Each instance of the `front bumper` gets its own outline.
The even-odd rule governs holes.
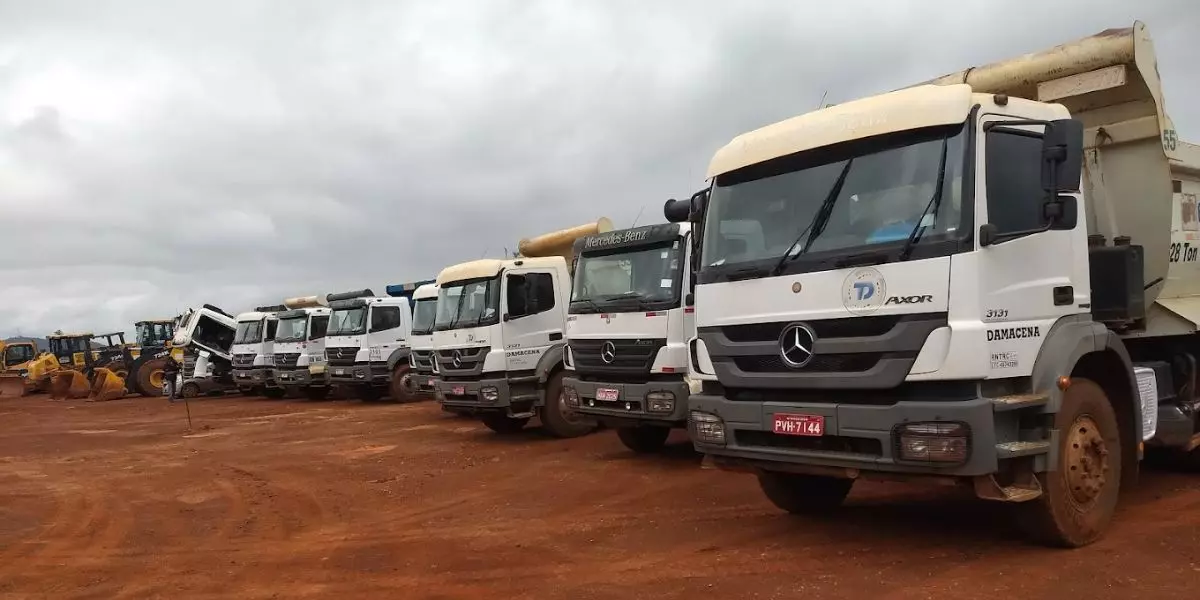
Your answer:
[[[635,426],[641,424],[681,427],[686,426],[689,403],[689,385],[683,381],[655,381],[643,383],[608,383],[585,381],[567,375],[563,380],[563,389],[573,389],[579,398],[578,413],[592,417],[606,426],[615,427]],[[673,405],[670,411],[650,412],[646,396],[651,392],[664,392],[674,395]],[[617,401],[602,401],[597,398],[597,391],[601,388],[618,390]]]
[[[996,472],[998,463],[997,431],[1017,430],[1016,414],[994,414],[994,403],[986,398],[934,401],[900,401],[889,404],[857,404],[733,401],[721,396],[699,394],[690,396],[689,409],[715,415],[723,420],[725,444],[720,445],[699,441],[695,422],[689,423],[689,433],[697,450],[712,457],[717,466],[787,471],[789,466],[815,467],[923,475],[937,475],[959,477],[986,475]],[[965,462],[954,464],[901,460],[896,432],[900,425],[919,422],[956,422],[969,427],[968,452]],[[776,434],[772,431],[775,413],[823,416],[825,433],[818,437]]]
[[[327,378],[329,383],[351,384],[385,384],[390,374],[386,363],[356,363],[352,365],[339,365],[326,367]]]
[[[438,379],[434,380],[436,398],[444,410],[455,411],[466,410],[472,412],[497,412],[512,413],[512,398],[509,383],[505,378],[495,378],[470,381],[446,381]],[[486,388],[496,388],[495,400],[490,400],[484,397],[480,391]]]
[[[273,385],[275,382],[274,370],[268,367],[257,367],[252,369],[236,369],[232,371],[234,383],[240,387],[246,387],[264,385]]]
[[[437,377],[431,373],[411,371],[409,377],[409,383],[412,392],[419,394],[427,394],[432,395],[436,394],[436,389]]]
[[[292,369],[276,369],[275,376],[277,383],[282,387],[310,387],[315,386],[319,387],[328,385],[329,381],[326,372],[313,374],[307,367]]]

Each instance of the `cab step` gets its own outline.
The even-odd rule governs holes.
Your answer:
[[[995,445],[998,459],[1007,459],[1049,453],[1051,446],[1050,441],[1020,441],[1000,443]]]
[[[1016,394],[992,398],[991,400],[996,412],[1001,412],[1043,406],[1047,404],[1049,400],[1049,394],[1045,393],[1029,393],[1027,394]]]
[[[974,486],[977,497],[987,500],[1016,503],[1025,502],[1036,499],[1043,494],[1043,490],[1037,478],[1032,476],[1024,478],[1024,481],[1005,486],[1000,485],[991,474],[974,477]]]
[[[537,415],[535,412],[529,411],[531,412],[523,412],[519,413],[515,412],[511,413],[509,416],[514,419],[527,418],[531,418]]]

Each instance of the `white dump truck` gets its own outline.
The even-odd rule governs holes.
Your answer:
[[[395,401],[407,401],[412,399],[404,384],[410,369],[412,315],[408,295],[377,297],[369,288],[358,291],[331,295],[327,297],[332,312],[326,342],[326,351],[330,381],[352,391],[361,400],[375,401],[389,394]]]
[[[284,304],[289,310],[276,314],[277,324],[273,345],[275,382],[281,389],[298,391],[311,399],[323,399],[329,395],[330,387],[326,366],[326,335],[331,313],[326,298],[318,296],[285,299]]]
[[[477,414],[492,431],[507,433],[521,430],[533,416],[539,416],[543,429],[556,437],[575,437],[594,431],[595,422],[578,414],[563,402],[562,386],[567,310],[570,300],[573,244],[577,238],[609,231],[612,223],[605,217],[595,222],[520,241],[518,258],[477,260],[448,267],[437,276],[438,296],[433,338],[437,368],[436,395],[444,410],[461,414]]]
[[[689,214],[700,232],[695,291],[697,331],[690,367],[703,388],[689,398],[694,446],[715,466],[754,472],[768,500],[794,514],[839,506],[857,478],[876,477],[965,482],[982,498],[1013,504],[1019,526],[1036,541],[1072,548],[1098,540],[1110,522],[1121,486],[1135,482],[1144,448],[1157,447],[1197,462],[1197,369],[1200,315],[1197,198],[1200,188],[1200,148],[1181,142],[1166,112],[1154,51],[1145,26],[1139,23],[1037,53],[955,73],[909,88],[829,107],[738,136],[711,159],[710,194],[693,202]]]
[[[433,331],[436,313],[438,290],[436,282],[419,286],[413,294],[413,315],[410,362],[411,371],[407,380],[410,393],[417,395],[431,396],[435,395],[435,386],[436,372],[433,357]]]
[[[252,395],[261,395],[271,398],[282,398],[285,394],[285,390],[277,385],[274,375],[274,340],[277,332],[278,320],[277,315],[288,310],[285,305],[258,306],[255,310],[238,314],[236,318],[236,334],[232,348],[232,365],[234,382],[242,393]]]
[[[690,223],[683,222],[633,228],[584,237],[575,243],[576,261],[573,290],[567,318],[567,371],[563,385],[567,405],[607,426],[615,428],[621,442],[635,452],[652,452],[662,448],[673,428],[686,428],[689,390],[687,343],[695,334],[688,265],[690,242]]]
[[[232,363],[232,349],[237,327],[235,318],[218,307],[205,303],[198,309],[187,309],[175,321],[174,334],[167,348],[153,354],[141,354],[135,367],[142,384],[148,389],[154,388],[153,379],[166,376],[173,381],[162,381],[164,395],[168,383],[175,383],[177,392],[182,381],[195,378],[210,378],[214,380],[214,387],[233,386]]]

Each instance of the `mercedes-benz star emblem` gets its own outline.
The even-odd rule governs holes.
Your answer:
[[[785,364],[792,368],[801,368],[811,361],[816,338],[815,334],[811,328],[804,324],[792,324],[784,328],[779,340],[781,357]]]
[[[611,364],[615,358],[615,344],[611,341],[607,341],[601,346],[600,357],[605,364]]]
[[[454,350],[452,356],[452,363],[455,369],[461,368],[463,356],[461,350]]]

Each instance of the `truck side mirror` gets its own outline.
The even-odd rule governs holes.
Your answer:
[[[1077,199],[1073,196],[1058,196],[1056,200],[1052,200],[1047,202],[1044,208],[1044,217],[1051,229],[1060,230],[1069,230],[1074,229],[1077,223]]]
[[[699,222],[706,209],[707,203],[709,196],[709,189],[706,188],[693,194],[689,201],[689,211],[688,220],[691,222]]]
[[[687,293],[684,299],[685,306],[694,306],[694,293]]]
[[[1042,154],[1043,160],[1041,174],[1043,188],[1052,198],[1061,192],[1070,193],[1079,191],[1082,172],[1083,125],[1080,121],[1072,119],[1060,119],[1046,123],[1043,137]]]

